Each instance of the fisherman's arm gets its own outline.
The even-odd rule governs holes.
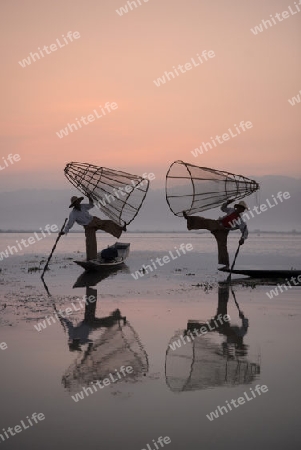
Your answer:
[[[84,211],[88,211],[93,208],[94,208],[95,205],[94,205],[92,197],[88,196],[87,196],[89,200],[89,202],[87,205],[86,203],[81,205],[81,210]]]
[[[94,206],[93,200],[91,196],[87,196],[89,200],[89,204],[87,205],[86,206],[86,210],[89,210],[93,208]]]
[[[231,199],[228,200],[228,201],[223,204],[222,203],[221,210],[222,211],[226,213],[228,213],[232,212],[233,208],[229,208],[228,205],[234,201]]]
[[[73,210],[69,216],[69,219],[64,229],[60,234],[60,235],[64,235],[68,234],[68,233],[73,226],[75,222],[75,217],[73,213]]]

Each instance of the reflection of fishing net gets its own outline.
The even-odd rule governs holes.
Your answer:
[[[70,162],[64,169],[65,175],[70,182],[86,196],[90,196],[94,202],[103,212],[107,216],[120,225],[129,224],[139,212],[147,192],[149,185],[149,180],[138,176],[115,170],[84,163]]]
[[[124,326],[120,324],[116,324],[106,329],[102,335],[93,343],[88,345],[88,349],[75,360],[66,371],[62,379],[62,383],[69,391],[74,392],[83,387],[89,385],[93,382],[98,380],[100,381],[112,374],[116,379],[116,373],[115,369],[119,371],[121,366],[131,366],[133,369],[132,373],[128,374],[119,381],[135,381],[148,371],[148,360],[147,355],[141,343],[137,334],[128,322]]]
[[[252,194],[259,189],[259,184],[255,181],[242,176],[226,172],[203,167],[200,167],[180,161],[175,161],[170,167],[166,175],[166,200],[172,212],[177,216],[182,216],[182,211],[186,211],[186,213],[190,215],[217,207],[230,199],[237,200]]]
[[[196,337],[193,342],[188,342],[175,350],[172,350],[169,346],[166,355],[165,370],[166,382],[170,389],[175,392],[190,391],[211,388],[219,386],[230,385],[248,384],[253,382],[259,373],[260,369],[259,364],[250,361],[244,358],[239,358],[232,355],[224,355],[221,345],[214,343],[204,336]],[[180,336],[176,336],[170,341],[178,340]]]

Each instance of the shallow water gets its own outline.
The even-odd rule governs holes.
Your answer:
[[[51,296],[47,295],[37,272],[28,273],[51,249],[55,237],[47,238],[26,251],[1,262],[0,342],[7,343],[7,350],[0,350],[1,366],[1,429],[15,426],[35,412],[44,414],[46,419],[15,435],[0,441],[7,449],[56,448],[105,448],[109,450],[119,448],[157,450],[153,441],[168,435],[172,442],[163,447],[176,450],[185,448],[230,449],[240,445],[247,449],[255,448],[296,449],[300,447],[298,423],[300,366],[300,287],[293,287],[271,299],[266,295],[273,286],[233,285],[233,293],[218,283],[226,277],[216,271],[215,243],[206,235],[186,234],[128,234],[122,241],[131,242],[131,253],[125,268],[99,281],[90,277],[80,277],[82,270],[71,260],[83,258],[84,244],[83,235],[71,235],[61,241],[45,279]],[[237,261],[239,267],[281,268],[300,267],[300,236],[252,235],[242,249]],[[205,323],[220,313],[230,315],[230,323],[187,342],[174,351],[168,345],[182,336],[189,320]],[[157,257],[162,257],[182,243],[191,243],[194,250],[136,280],[130,274]],[[103,388],[95,387],[94,392],[75,402],[72,397],[84,388],[117,372],[123,366],[132,366],[134,372]],[[253,399],[211,421],[205,416],[234,399],[251,394],[250,387],[256,395]],[[1,250],[17,239],[21,235],[0,235]],[[70,307],[73,314],[60,322],[55,315],[56,311]],[[78,302],[85,295],[98,301],[83,309]],[[54,317],[39,333],[34,327],[46,317]],[[109,314],[118,308],[127,321],[117,321]],[[267,385],[268,391],[257,396],[255,386]],[[237,238],[230,239],[231,256],[236,250]],[[113,240],[101,237],[104,247]]]

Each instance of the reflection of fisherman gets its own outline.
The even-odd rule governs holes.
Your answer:
[[[236,335],[240,337],[244,337],[247,334],[249,325],[249,319],[246,318],[242,312],[241,313],[240,311],[239,316],[242,320],[242,323],[241,327],[233,327],[231,328],[236,330],[235,331]]]
[[[248,230],[246,224],[241,217],[241,214],[248,208],[245,202],[241,200],[238,204],[234,204],[234,208],[229,208],[228,204],[232,203],[232,199],[221,206],[221,210],[226,213],[226,215],[216,220],[206,218],[197,216],[192,217],[187,215],[185,211],[183,211],[183,215],[187,222],[187,230],[202,229],[207,229],[213,234],[217,242],[218,248],[218,264],[224,264],[226,268],[229,268],[229,257],[227,247],[227,239],[229,231],[240,229],[242,234],[239,243],[241,246],[248,237]]]
[[[234,346],[235,353],[236,351],[239,356],[243,356],[247,355],[247,346],[243,342],[244,336],[248,333],[249,321],[240,310],[239,315],[242,321],[241,326],[226,324],[218,331],[227,337],[227,340],[222,344],[224,353],[229,356],[231,352],[230,348]]]
[[[84,197],[80,197],[72,196],[69,208],[73,208],[69,216],[68,222],[64,230],[61,234],[67,234],[73,226],[75,222],[80,225],[84,226],[85,229],[89,228],[93,228],[96,230],[102,230],[112,235],[118,239],[122,233],[122,231],[126,231],[126,227],[125,225],[122,227],[111,220],[103,220],[95,216],[91,216],[88,211],[94,207],[93,201],[89,197],[89,204],[80,204]]]
[[[231,353],[230,348],[234,346],[238,353],[242,356],[247,354],[247,347],[243,342],[244,336],[248,333],[249,321],[240,309],[235,297],[234,291],[232,290],[234,300],[239,312],[239,317],[241,320],[241,326],[231,325],[230,320],[225,320],[221,321],[220,317],[227,317],[229,318],[227,309],[228,305],[230,288],[230,284],[226,282],[227,283],[219,283],[218,288],[218,307],[215,316],[206,324],[190,321],[188,324],[188,330],[192,330],[193,327],[204,327],[208,329],[208,331],[215,331],[222,335],[226,336],[226,341],[222,344],[224,355]],[[212,325],[212,328],[209,326]]]
[[[61,321],[68,331],[69,338],[68,340],[69,350],[72,351],[76,350],[81,351],[81,345],[88,344],[93,342],[89,337],[90,334],[94,329],[103,327],[108,328],[112,326],[117,322],[119,323],[121,319],[125,324],[126,320],[126,317],[121,316],[120,310],[116,308],[116,310],[112,312],[110,316],[105,317],[101,318],[94,318],[89,320],[85,319],[79,323],[75,327],[69,319],[61,317]]]
[[[230,283],[218,283],[218,301],[217,310],[213,318],[205,323],[198,320],[189,320],[187,324],[187,340],[181,339],[169,345],[169,349],[166,353],[165,371],[166,375],[166,381],[170,389],[175,392],[188,391],[230,385],[248,384],[253,382],[260,372],[260,364],[255,362],[253,358],[248,358],[249,347],[243,341],[248,331],[249,324],[248,320],[240,309],[232,289],[232,294],[239,313],[241,324],[232,326],[229,322],[230,317],[227,312],[230,289]],[[221,335],[223,343],[219,339],[212,339],[207,335],[208,331]],[[181,349],[183,344],[189,344],[185,350]],[[197,334],[196,339],[192,334]],[[223,317],[223,321],[218,320]],[[197,329],[201,333],[196,333]]]
[[[205,323],[193,323],[188,325],[188,329],[190,332],[189,336],[191,336],[191,333],[194,332],[196,336],[199,336],[196,326],[200,328],[206,328],[207,332],[214,331],[227,337],[227,341],[222,345],[228,346],[228,344],[235,344],[237,348],[244,348],[243,341],[244,336],[248,333],[249,321],[244,315],[242,311],[239,311],[239,317],[241,318],[242,322],[241,326],[231,325],[229,321],[226,320],[222,321],[221,318],[221,314],[216,314],[209,322]],[[228,316],[227,311],[223,317]],[[194,326],[194,330],[192,332],[192,326]]]
[[[76,350],[80,350],[80,346],[89,343],[93,340],[89,339],[89,335],[92,330],[90,325],[84,320],[75,326],[73,324],[68,318],[62,319],[62,320],[68,331],[69,336],[68,343],[70,351]]]

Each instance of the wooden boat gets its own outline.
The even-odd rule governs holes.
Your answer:
[[[251,270],[245,269],[234,269],[236,270],[232,270],[232,274],[235,274],[248,276],[254,278],[264,278],[275,279],[277,278],[282,279],[296,277],[301,276],[301,270],[261,270],[257,269]],[[217,270],[224,272],[229,273],[230,273],[230,269],[221,268]]]
[[[107,248],[117,249],[118,256],[112,260],[107,260],[103,259],[100,251],[97,255],[97,260],[81,261],[73,261],[82,267],[87,271],[102,271],[118,267],[122,265],[125,261],[129,254],[130,247],[130,243],[125,243],[117,242],[113,245]]]

